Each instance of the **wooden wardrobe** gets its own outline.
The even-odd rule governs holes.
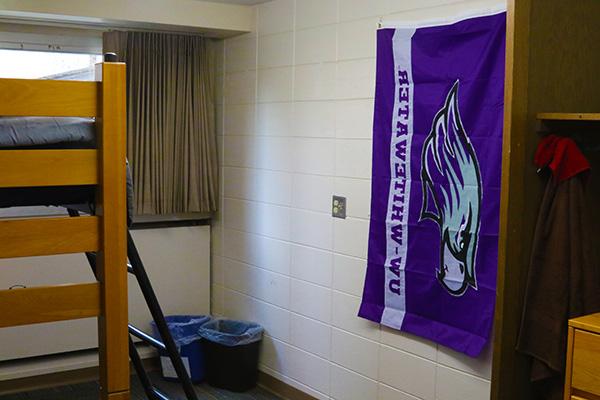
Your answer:
[[[494,335],[494,350],[491,398],[495,400],[516,400],[533,398],[529,380],[529,360],[515,351],[521,316],[533,234],[545,181],[537,173],[532,161],[544,125],[538,118],[538,113],[600,113],[600,0],[508,0],[505,114],[498,282]],[[600,207],[592,207],[600,202],[600,146],[596,153],[586,153],[592,164],[592,172],[588,190],[592,227],[600,227]],[[555,121],[556,128],[587,136],[586,140],[600,142],[600,121]],[[600,230],[596,229],[591,240],[600,250]]]

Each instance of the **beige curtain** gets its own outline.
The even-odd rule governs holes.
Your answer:
[[[127,152],[132,169],[135,191],[135,214],[165,214],[189,212],[211,212],[217,210],[218,178],[215,121],[215,83],[212,44],[210,39],[192,35],[182,35],[148,32],[130,32],[112,31],[104,34],[104,52],[115,52],[120,60],[127,64],[128,116]]]

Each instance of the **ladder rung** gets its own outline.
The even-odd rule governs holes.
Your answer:
[[[158,389],[156,387],[152,387],[152,390],[155,395],[156,395],[158,400],[170,400],[169,398]]]
[[[97,251],[99,247],[99,217],[88,216],[76,218],[65,217],[51,218],[39,218],[4,220],[0,221],[0,258],[6,258],[73,253]]]
[[[151,336],[132,325],[130,324],[128,325],[129,333],[136,337],[157,348],[161,350],[166,350],[166,346],[160,341]]]
[[[94,317],[100,315],[100,283],[94,283],[74,284],[6,290],[0,291],[0,327],[6,327],[39,323]]]

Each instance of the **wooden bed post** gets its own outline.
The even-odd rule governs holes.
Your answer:
[[[128,400],[130,387],[128,340],[127,252],[126,197],[126,66],[122,63],[105,62],[98,65],[102,77],[101,90],[101,104],[99,112],[99,138],[98,147],[101,171],[96,214],[101,217],[101,244],[97,266],[97,275],[101,286],[100,293],[102,314],[98,319],[99,330],[100,373],[101,400]]]

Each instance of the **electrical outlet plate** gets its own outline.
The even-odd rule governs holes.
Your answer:
[[[346,197],[338,196],[334,195],[332,199],[332,216],[336,218],[340,218],[345,219],[346,217]]]

